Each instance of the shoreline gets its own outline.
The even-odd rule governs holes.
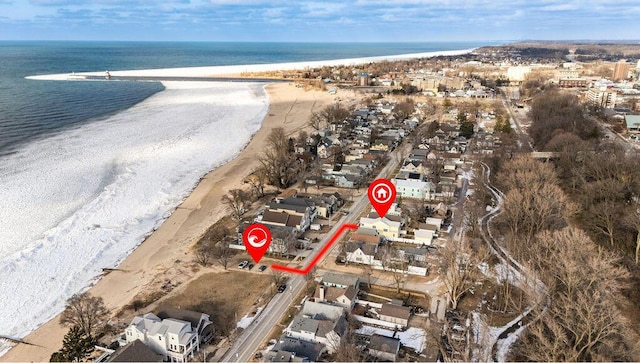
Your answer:
[[[118,265],[118,270],[102,276],[88,291],[93,295],[103,297],[106,307],[114,314],[138,295],[145,292],[160,279],[175,277],[184,272],[185,265],[190,262],[190,247],[206,230],[212,224],[227,213],[224,206],[218,201],[230,189],[242,187],[242,180],[257,163],[254,155],[263,149],[270,130],[276,127],[284,127],[288,133],[293,133],[305,128],[309,112],[333,101],[333,97],[321,91],[307,91],[294,87],[287,83],[271,83],[264,86],[267,96],[268,108],[260,128],[250,139],[244,148],[229,161],[206,173],[198,182],[188,195],[163,222]],[[60,348],[63,337],[67,329],[59,324],[57,315],[27,335],[23,340],[32,345],[18,344],[0,357],[0,361],[47,361],[52,353]]]
[[[108,71],[112,77],[124,77],[133,78],[137,77],[148,78],[210,78],[216,76],[235,76],[250,72],[266,72],[284,70],[299,70],[309,68],[319,68],[325,66],[355,65],[374,62],[404,60],[420,58],[427,58],[441,56],[454,56],[470,53],[479,48],[469,48],[467,49],[405,54],[392,55],[315,61],[236,65],[216,66],[169,68],[113,71]],[[25,79],[36,80],[76,80],[88,80],[83,77],[105,77],[105,71],[99,72],[80,72],[72,74],[73,79],[69,79],[70,73],[26,76]]]

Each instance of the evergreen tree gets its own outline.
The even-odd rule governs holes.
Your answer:
[[[94,340],[90,337],[86,336],[82,328],[76,325],[73,325],[63,339],[63,346],[61,350],[52,354],[50,361],[54,362],[67,361],[72,361],[76,362],[80,361],[88,355],[93,350]]]
[[[503,117],[502,114],[497,114],[496,117],[496,123],[494,128],[495,132],[506,133],[511,133],[512,130],[510,122]]]
[[[467,121],[465,121],[461,123],[460,128],[460,136],[462,136],[466,138],[466,139],[470,139],[474,134],[474,123]]]

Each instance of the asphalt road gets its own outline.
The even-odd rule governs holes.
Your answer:
[[[261,312],[247,329],[243,331],[220,361],[227,362],[245,362],[251,359],[262,344],[269,336],[272,330],[284,316],[289,308],[294,302],[294,298],[298,297],[304,289],[306,282],[305,277],[297,274],[288,274],[287,289],[284,293],[278,293],[274,297]],[[320,250],[336,232],[340,226],[346,223],[355,223],[366,207],[370,207],[367,194],[363,193],[361,197],[354,201],[349,214],[339,219],[312,252],[305,260],[303,267],[317,255]],[[387,177],[398,165],[404,157],[395,157],[400,151],[402,156],[410,149],[410,145],[402,145],[392,153],[390,160],[377,176],[378,178]],[[331,255],[330,251],[325,255]]]

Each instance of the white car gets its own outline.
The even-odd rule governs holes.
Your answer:
[[[238,266],[238,268],[243,269],[247,266],[249,262],[246,260],[242,261]]]

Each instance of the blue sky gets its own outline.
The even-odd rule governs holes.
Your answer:
[[[339,1],[253,0],[0,0],[0,39],[9,40],[146,40],[169,41],[263,41],[340,42],[395,41],[513,40],[532,39],[564,40],[569,39],[619,40],[640,38],[640,1],[616,0],[541,0],[537,1],[517,0],[504,1],[500,0],[343,0]]]

